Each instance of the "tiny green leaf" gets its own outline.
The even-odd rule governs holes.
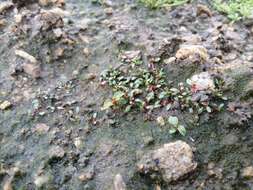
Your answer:
[[[207,105],[206,109],[208,113],[211,113],[212,111],[212,109],[208,106]]]
[[[226,101],[227,99],[228,101],[228,98],[224,96],[221,98]]]
[[[186,82],[188,85],[192,85],[192,81],[189,79],[187,79]]]
[[[159,99],[161,99],[166,98],[168,94],[166,94],[168,93],[164,91],[159,94]]]
[[[177,129],[178,129],[179,133],[184,136],[186,135],[186,130],[184,126],[183,125],[179,125]]]
[[[221,111],[223,109],[224,105],[223,103],[219,105],[218,110]]]
[[[118,91],[114,93],[113,97],[115,100],[119,100],[126,94],[124,92]]]
[[[171,88],[170,91],[178,93],[176,92],[178,92],[180,91],[176,88]]]
[[[171,109],[172,105],[173,104],[169,104],[166,106],[166,110],[169,111]]]
[[[177,129],[176,131],[176,128],[171,128],[169,131],[170,134],[172,134],[176,133]]]
[[[125,109],[125,113],[127,113],[131,111],[132,106],[130,105],[128,105]]]
[[[149,102],[154,99],[155,96],[153,91],[149,93],[148,93],[146,98],[148,102]]]

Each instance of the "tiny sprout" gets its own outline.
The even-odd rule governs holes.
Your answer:
[[[168,119],[169,124],[173,126],[172,127],[169,132],[171,133],[169,134],[173,134],[177,132],[178,131],[181,135],[185,136],[186,134],[186,130],[184,126],[179,124],[179,122],[178,118],[174,116],[170,116]]]

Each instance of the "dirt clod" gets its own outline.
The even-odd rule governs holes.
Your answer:
[[[200,4],[198,5],[197,6],[197,16],[199,16],[203,14],[205,14],[210,17],[212,16],[212,12],[211,11],[207,6]]]
[[[183,60],[186,59],[192,60],[196,57],[194,56],[198,56],[203,62],[207,60],[208,58],[208,54],[206,48],[202,46],[196,45],[185,45],[187,46],[182,46],[176,53],[176,58],[179,59]]]

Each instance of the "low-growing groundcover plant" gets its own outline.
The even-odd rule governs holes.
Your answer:
[[[141,0],[139,1],[148,7],[152,9],[161,8],[161,7],[176,6],[181,5],[185,3],[189,2],[189,0]]]
[[[225,98],[222,91],[223,84],[222,80],[214,79],[215,89],[202,92],[197,92],[196,87],[192,85],[192,81],[189,79],[184,83],[173,85],[172,81],[167,81],[167,75],[163,68],[163,64],[158,64],[155,66],[149,67],[144,64],[142,60],[134,60],[129,63],[123,63],[117,67],[108,69],[101,73],[101,84],[104,86],[109,86],[112,91],[112,96],[105,101],[102,110],[110,109],[121,112],[127,113],[133,110],[137,110],[144,113],[151,113],[155,112],[159,114],[165,111],[167,115],[165,119],[160,115],[157,119],[158,124],[162,126],[166,125],[170,125],[170,133],[178,132],[183,135],[187,134],[185,126],[181,125],[177,117],[170,115],[171,111],[183,112],[191,114],[197,117],[204,112],[210,114],[222,110]]]
[[[253,14],[253,0],[225,0],[227,1],[221,0],[214,0],[214,2],[213,3],[215,8],[219,11],[227,15],[229,19],[230,19],[233,21],[237,21],[239,20],[248,18],[252,16]]]

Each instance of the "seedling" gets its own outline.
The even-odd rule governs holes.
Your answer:
[[[173,134],[177,132],[178,131],[181,135],[185,136],[186,134],[186,130],[184,126],[179,124],[179,122],[178,118],[174,116],[170,116],[168,119],[168,123],[171,125],[170,134]]]

